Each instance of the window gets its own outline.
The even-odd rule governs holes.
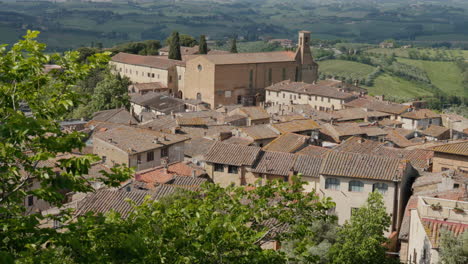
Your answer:
[[[312,97],[310,96],[308,96],[308,100],[311,101],[312,99]]]
[[[147,153],[147,162],[155,160],[154,159],[154,152],[152,151],[148,152]]]
[[[331,99],[329,97],[328,99],[328,103],[330,103]]]
[[[327,178],[325,182],[325,189],[338,190],[339,190],[340,185],[340,181],[338,179],[334,178]]]
[[[225,98],[230,98],[231,96],[231,91],[225,91]]]
[[[268,73],[268,81],[271,86],[272,83],[272,70],[273,69],[269,68]]]
[[[132,74],[132,70],[131,69],[129,70],[130,74]]]
[[[320,97],[322,102],[324,101],[324,97]]]
[[[160,79],[160,75],[158,73],[157,78]]]
[[[228,173],[235,174],[239,173],[238,172],[238,168],[240,167],[236,166],[229,165],[228,168]]]
[[[181,80],[181,75],[178,75],[178,80]]]
[[[161,150],[161,157],[168,157],[169,155],[169,151],[167,147],[163,148]]]
[[[299,69],[300,68],[296,67],[295,72],[295,81],[298,82],[299,80]]]
[[[147,77],[150,77],[150,73],[147,73]]]
[[[28,206],[33,206],[34,202],[34,196],[31,195],[27,197],[27,202]]]
[[[214,164],[214,171],[223,172],[224,172],[224,165],[222,164]]]
[[[441,170],[442,171],[446,171],[450,169],[446,167],[442,167]]]
[[[363,188],[364,184],[360,181],[353,181],[355,180],[349,182],[349,184],[348,191],[353,192],[362,192],[363,190]]]
[[[456,183],[453,185],[453,189],[458,189],[460,186],[460,184]]]
[[[250,70],[249,75],[249,88],[253,88],[253,70]]]
[[[295,96],[294,94],[294,100],[298,99],[297,98],[296,94]]]
[[[283,93],[283,98],[285,98],[285,93]]]
[[[101,157],[102,162],[104,162],[105,164],[106,160],[107,157],[106,156],[102,156],[102,159]]]
[[[137,164],[141,164],[141,155],[139,154],[137,154]]]
[[[373,185],[373,191],[377,191],[381,193],[382,195],[386,194],[386,193],[388,189],[388,185],[384,183],[376,183],[374,184]]]
[[[315,96],[315,101],[319,100],[318,99],[318,96]]]
[[[203,68],[201,64],[200,63],[197,67],[198,71],[201,71]]]
[[[290,94],[290,98],[288,99],[292,100],[292,94]]]
[[[271,91],[268,91],[268,95],[270,96],[271,95]]]
[[[172,76],[169,76],[169,83],[172,83]]]
[[[282,80],[286,80],[286,70],[284,67],[282,70]]]
[[[153,72],[151,76],[152,76],[153,79],[155,76],[155,74]]]
[[[301,99],[301,95],[299,93],[298,98],[299,99]]]

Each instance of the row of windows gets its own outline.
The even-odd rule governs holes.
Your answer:
[[[364,186],[363,182],[357,180],[353,180],[349,182],[348,189],[349,192],[362,192],[364,188]],[[327,178],[325,182],[325,189],[336,190],[340,190],[340,180],[336,178]],[[385,194],[386,193],[388,189],[388,185],[385,183],[377,183],[373,184],[373,191],[378,191],[383,194]]]
[[[289,97],[290,100],[295,100],[300,99],[302,98],[301,94],[296,95],[290,94]],[[314,97],[316,102],[317,101],[318,101],[319,96],[314,96],[309,95],[308,98],[309,101],[312,101],[312,98]],[[327,97],[321,97],[320,96],[320,100],[323,102],[325,98],[327,98],[327,99],[329,103],[331,102],[331,98]],[[286,93],[282,93],[282,97],[284,98],[286,97]],[[276,96],[279,97],[280,92],[275,92],[277,93]],[[268,95],[271,95],[271,91],[268,91]]]
[[[239,167],[238,166],[228,165],[228,173],[233,174],[238,174]],[[224,172],[225,165],[223,164],[214,164],[214,171],[220,172]]]
[[[148,71],[147,76],[147,77],[151,78],[155,78],[155,74],[153,73],[149,73]],[[130,69],[125,69],[125,73],[127,73],[132,74],[132,70]],[[172,76],[169,76],[169,83],[173,82],[172,81]],[[178,80],[181,80],[182,76],[180,75],[178,75]],[[158,73],[157,75],[157,79],[160,79],[160,75]],[[119,68],[119,72],[122,72],[122,68]],[[136,75],[140,74],[138,72],[138,71],[135,71]],[[144,76],[144,72],[141,72],[141,76]]]
[[[163,148],[160,150],[160,154],[161,158],[164,158],[169,156],[169,149],[166,147],[167,148]],[[146,161],[149,162],[154,160],[154,151],[150,151],[146,153]],[[140,163],[141,163],[141,154],[137,154],[137,162]]]

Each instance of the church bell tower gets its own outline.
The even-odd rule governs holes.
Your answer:
[[[307,31],[299,31],[298,46],[296,53],[296,59],[300,65],[300,76],[299,81],[307,83],[315,83],[318,79],[318,64],[313,60],[312,55],[310,48],[310,36],[311,32]]]

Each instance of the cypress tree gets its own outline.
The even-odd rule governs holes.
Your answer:
[[[179,33],[176,31],[175,30],[172,34],[171,38],[169,54],[169,59],[178,60],[182,60],[182,58],[180,48],[180,42]]]
[[[199,54],[206,54],[208,53],[208,49],[206,41],[205,35],[201,35],[200,37],[199,48]]]
[[[236,38],[233,38],[231,43],[231,47],[230,52],[233,53],[238,53],[237,49]]]

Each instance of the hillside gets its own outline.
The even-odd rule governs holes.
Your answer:
[[[336,76],[350,78],[354,80],[358,79],[360,80],[367,77],[371,73],[375,70],[375,67],[368,65],[360,63],[350,61],[342,60],[327,60],[318,62],[319,66],[319,70],[320,74],[328,76]]]
[[[375,1],[361,0],[357,1],[329,0],[324,1],[310,0],[298,0],[293,3],[280,0],[250,1],[244,0],[216,1],[209,0],[183,1],[164,0],[136,2],[121,1],[103,2],[89,2],[21,1],[3,0],[0,15],[0,39],[2,43],[11,43],[23,35],[26,29],[34,29],[43,31],[40,40],[48,44],[48,50],[63,51],[98,42],[107,47],[118,43],[151,39],[163,40],[174,30],[196,36],[204,33],[211,39],[222,40],[236,35],[241,39],[256,41],[265,38],[286,38],[295,39],[297,31],[305,29],[313,31],[313,39],[341,39],[354,42],[375,43],[391,38],[405,42],[429,46],[444,43],[460,47],[468,47],[468,10],[468,3],[438,0],[426,1],[415,5],[411,2],[398,0]]]

